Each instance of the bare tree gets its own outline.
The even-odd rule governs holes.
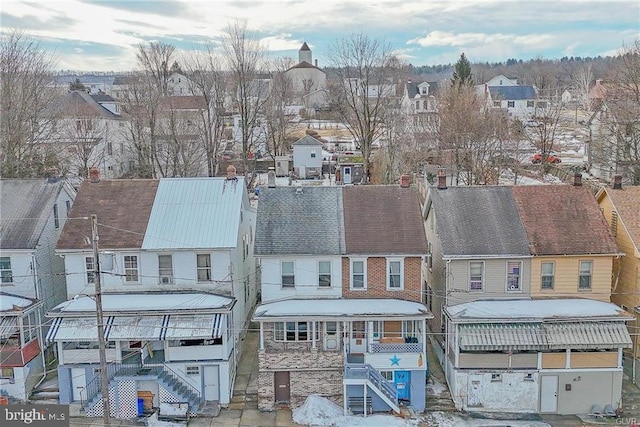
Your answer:
[[[235,88],[235,95],[236,107],[240,120],[240,136],[242,148],[242,163],[245,175],[249,170],[249,155],[255,148],[258,142],[264,137],[260,125],[261,114],[268,98],[269,88],[269,80],[263,78],[265,74],[267,63],[265,55],[265,50],[256,37],[248,31],[246,21],[234,21],[227,26],[224,33],[222,42],[228,69],[230,70]],[[247,184],[251,185],[248,179]]]
[[[218,172],[218,158],[221,151],[224,132],[224,116],[226,112],[225,101],[230,83],[228,74],[223,71],[221,67],[223,60],[209,44],[204,52],[197,52],[184,59],[185,70],[189,76],[189,88],[191,95],[203,98],[207,108],[201,112],[197,125],[206,156],[207,162],[208,176],[216,176]]]
[[[264,109],[265,113],[265,122],[267,129],[267,147],[268,153],[272,156],[284,155],[290,147],[285,146],[288,140],[289,121],[287,116],[285,107],[291,104],[294,96],[293,84],[289,77],[284,73],[292,64],[291,58],[282,58],[284,59],[274,61],[274,71],[269,95]]]
[[[53,58],[36,43],[22,33],[14,31],[2,37],[0,44],[0,177],[17,177],[40,176],[48,166],[57,167],[54,153],[50,152],[49,145],[44,143],[54,128],[56,118],[54,104],[57,96],[54,90],[47,88],[54,63]]]
[[[571,121],[570,117],[570,112],[564,110],[560,103],[542,102],[536,102],[535,108],[527,117],[524,123],[530,123],[524,130],[524,136],[534,145],[541,157],[540,162],[544,171],[548,170],[552,152],[556,149],[557,138],[562,132],[567,130]]]
[[[577,69],[573,77],[573,87],[579,96],[581,101],[588,111],[591,111],[591,106],[589,103],[589,91],[591,83],[594,77],[593,78],[592,63],[584,63]]]
[[[385,115],[395,99],[395,84],[397,80],[399,64],[394,56],[388,43],[373,39],[362,33],[358,33],[332,43],[329,54],[330,62],[334,69],[334,74],[329,82],[329,91],[332,107],[346,124],[363,156],[365,177],[370,175],[369,168],[373,142],[381,135],[384,129]]]
[[[155,84],[159,93],[163,96],[169,95],[168,90],[168,79],[172,71],[173,56],[175,51],[175,46],[162,42],[151,42],[146,45],[142,44],[138,46],[137,55],[136,55],[138,62],[142,69],[151,79]]]

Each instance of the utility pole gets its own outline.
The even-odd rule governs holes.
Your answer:
[[[101,384],[101,389],[103,404],[103,417],[105,426],[111,426],[110,417],[109,388],[108,384],[106,354],[106,345],[104,335],[103,306],[102,305],[101,279],[101,274],[98,242],[99,238],[97,228],[97,215],[92,213],[91,218],[92,237],[95,274],[95,300],[97,311],[97,325],[99,349]]]

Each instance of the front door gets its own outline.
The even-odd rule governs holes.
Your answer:
[[[85,368],[71,368],[71,382],[73,390],[73,402],[81,401],[83,397],[81,392],[85,389],[86,385],[86,373]]]
[[[395,387],[397,391],[397,396],[399,400],[410,401],[410,371],[394,371],[394,381]]]
[[[219,400],[219,373],[218,366],[204,366],[204,397],[206,401],[215,401]]]
[[[365,321],[353,321],[351,324],[351,333],[350,346],[349,353],[360,353],[364,354],[366,349],[365,328]]]
[[[557,412],[557,403],[558,381],[558,376],[541,376],[540,412],[545,413],[553,413]]]
[[[340,347],[340,337],[338,333],[337,326],[337,322],[324,322],[324,333],[323,342],[324,350],[327,351],[338,350]]]
[[[343,180],[344,184],[351,184],[352,182],[352,177],[351,173],[352,173],[351,167],[344,167],[343,172]]]
[[[482,406],[482,398],[483,388],[482,379],[483,379],[482,375],[468,375],[468,386],[467,407],[478,407]]]
[[[290,385],[289,372],[287,371],[274,372],[275,403],[286,403],[290,402]]]

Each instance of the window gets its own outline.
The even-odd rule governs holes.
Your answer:
[[[125,282],[138,282],[139,278],[138,271],[138,257],[135,255],[124,255],[124,266]]]
[[[0,378],[4,379],[8,379],[12,384],[14,380],[14,369],[11,367],[3,367],[1,368],[0,369]]]
[[[617,236],[617,231],[618,215],[616,211],[612,211],[610,229],[613,236]]]
[[[281,264],[281,283],[283,287],[295,287],[295,266],[293,261],[282,261]]]
[[[579,279],[578,290],[591,290],[592,270],[592,261],[580,261],[579,274]]]
[[[389,381],[393,381],[393,371],[380,371],[380,375],[386,380]]]
[[[332,283],[331,282],[331,261],[318,261],[318,285],[322,287],[330,287]]]
[[[158,255],[159,274],[160,284],[173,284],[172,255]]]
[[[543,108],[543,109],[547,107],[547,102],[543,101],[539,101],[537,104],[538,109],[539,108]]]
[[[527,104],[526,104],[528,108],[533,108],[534,106],[534,101],[532,100],[527,100]]]
[[[470,291],[483,291],[483,284],[484,262],[482,261],[471,261],[469,264],[469,287]]]
[[[402,260],[387,260],[387,289],[403,289],[403,281]]]
[[[507,104],[508,108],[514,108],[515,106],[515,101],[508,101]]]
[[[93,257],[85,257],[85,265],[87,284],[91,284],[95,283],[95,276],[96,272],[95,268],[94,259]]]
[[[421,87],[421,94],[426,95],[427,93],[427,87],[423,87],[425,86]]]
[[[197,282],[208,282],[212,280],[211,263],[211,254],[197,254]]]
[[[72,201],[68,200],[65,203],[66,207],[66,211],[67,217],[69,213],[71,208],[71,202]]]
[[[428,101],[424,100],[426,101],[423,101],[423,108],[424,110],[428,110]]]
[[[520,283],[521,274],[522,262],[518,261],[507,261],[507,291],[521,291],[521,281]]]
[[[416,110],[419,110],[420,108],[420,101],[418,101],[420,100],[416,101],[416,105],[415,106]]]
[[[553,262],[543,262],[541,265],[541,288],[549,290],[554,288],[554,267],[555,267]]]
[[[493,103],[494,107],[500,107],[501,105],[501,101],[497,100],[499,101],[494,101]]]
[[[109,156],[113,155],[113,146],[111,142],[108,142],[107,145],[107,153]]]
[[[200,375],[200,367],[198,366],[186,366],[185,369],[186,375]]]
[[[501,382],[502,380],[502,375],[500,374],[491,374],[491,381],[494,382]]]
[[[365,282],[366,284],[365,275],[365,260],[351,260],[351,289],[366,289]]]
[[[11,266],[11,261],[10,257],[0,257],[0,284],[9,284],[13,283],[13,280]]]
[[[276,322],[274,325],[274,341],[281,341],[292,342],[301,341],[311,341],[311,333],[309,333],[311,327],[310,322]],[[316,329],[316,340],[319,336],[318,332]]]
[[[59,227],[59,219],[58,208],[57,204],[54,204],[53,208],[54,222],[54,226],[57,230]]]
[[[311,158],[315,158],[316,156],[316,151],[317,150],[313,149],[310,154]]]
[[[529,374],[525,374],[524,379],[524,381],[534,381],[533,374],[531,373],[527,373]]]

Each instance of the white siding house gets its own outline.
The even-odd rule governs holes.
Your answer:
[[[309,135],[306,135],[293,143],[293,166],[294,172],[300,179],[317,178],[321,178],[322,174],[322,152],[323,144],[315,138]]]

